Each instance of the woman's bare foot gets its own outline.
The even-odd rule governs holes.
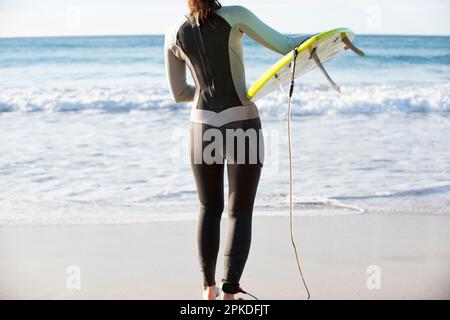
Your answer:
[[[203,292],[203,300],[217,300],[215,299],[219,296],[220,292],[219,288],[215,285],[214,286],[204,287]]]
[[[235,300],[235,294],[223,293],[222,298],[222,300]]]
[[[223,293],[222,298],[222,300],[235,300],[235,294]],[[241,298],[240,298],[236,299],[239,300],[245,300]]]

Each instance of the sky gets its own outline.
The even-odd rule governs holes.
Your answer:
[[[348,27],[360,34],[403,34],[426,35],[450,35],[450,0],[317,0],[313,1],[293,0],[257,0],[237,1],[221,0],[222,5],[243,5],[250,9],[265,22],[281,32],[294,34],[313,33],[337,27]],[[0,37],[57,36],[84,35],[121,35],[144,34],[163,34],[168,27],[183,18],[187,11],[186,0],[38,0],[0,0]]]

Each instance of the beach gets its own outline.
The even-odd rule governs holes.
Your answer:
[[[0,299],[200,299],[202,283],[197,258],[194,221],[120,225],[93,225],[10,227],[0,227]],[[310,217],[295,217],[296,238],[301,254],[304,272],[312,294],[312,299],[450,299],[450,221],[448,217],[436,215],[387,215],[374,213],[350,216]],[[305,299],[306,295],[299,278],[289,237],[288,217],[259,217],[254,220],[252,248],[241,283],[244,288],[261,299]],[[74,265],[80,268],[80,290],[67,288],[67,268]],[[380,288],[368,289],[367,282],[371,274],[367,273],[369,266],[378,266],[380,273]],[[223,246],[221,247],[217,272],[218,282],[221,275]],[[221,225],[226,228],[226,218]]]
[[[195,228],[198,198],[189,160],[188,141],[191,104],[175,104],[169,90],[165,74],[163,35],[97,36],[0,38],[0,223],[0,299],[201,299],[202,282],[197,254]],[[358,35],[354,43],[367,53],[365,59],[346,51],[325,64],[327,69],[342,90],[339,95],[316,69],[297,79],[292,108],[293,200],[295,207],[295,236],[300,250],[304,271],[313,299],[450,299],[450,94],[450,38],[446,36],[410,36]],[[288,210],[289,188],[286,92],[278,91],[255,101],[262,122],[265,145],[265,160],[255,202],[252,249],[241,282],[243,288],[261,299],[306,299],[306,294],[299,276],[289,236]],[[246,80],[248,86],[281,57],[244,36]],[[223,245],[219,257],[216,280],[220,281],[223,269]],[[224,185],[227,194],[228,184],[225,176]],[[224,212],[223,229],[227,220]]]

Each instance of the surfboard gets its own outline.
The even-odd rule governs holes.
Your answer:
[[[362,57],[364,53],[353,45],[351,41],[355,38],[355,33],[347,28],[337,28],[314,35],[310,37],[306,37],[299,46],[284,56],[259,77],[249,88],[247,92],[247,97],[251,100],[256,100],[276,90],[290,81],[292,77],[292,62],[294,58],[294,51],[297,50],[295,70],[295,77],[299,77],[314,68],[318,66],[333,86],[339,91],[339,88],[331,79],[326,72],[321,63],[330,59],[346,49],[350,49]]]

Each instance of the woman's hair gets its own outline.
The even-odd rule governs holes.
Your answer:
[[[200,24],[206,21],[210,14],[221,7],[221,4],[216,0],[188,0],[188,4],[191,14],[197,19]]]

